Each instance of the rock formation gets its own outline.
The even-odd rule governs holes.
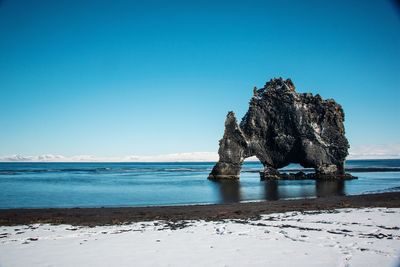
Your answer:
[[[256,156],[265,167],[261,174],[262,179],[273,179],[290,178],[286,175],[280,174],[278,169],[286,166],[291,163],[296,163],[306,168],[315,168],[315,174],[309,175],[298,175],[299,179],[307,178],[318,179],[341,179],[354,178],[344,172],[344,161],[348,153],[349,144],[345,136],[344,122],[344,113],[342,107],[332,99],[324,100],[318,94],[314,96],[310,93],[296,93],[294,85],[290,79],[284,80],[280,78],[269,80],[262,89],[254,88],[254,95],[250,101],[249,109],[238,126],[234,112],[229,112],[226,119],[224,136],[219,143],[219,162],[213,167],[208,179],[239,179],[241,166],[245,158]],[[292,178],[296,179],[295,174]]]

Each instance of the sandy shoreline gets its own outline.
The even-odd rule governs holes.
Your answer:
[[[395,208],[400,208],[400,192],[391,192],[389,193],[369,194],[353,196],[339,196],[310,199],[268,201],[245,203],[222,204],[210,205],[171,206],[151,207],[130,207],[108,208],[65,208],[43,209],[4,209],[0,210],[0,226],[24,225],[37,223],[60,224],[79,225],[83,226],[114,225],[136,222],[160,220],[167,221],[194,220],[216,221],[226,219],[241,219],[256,218],[263,214],[279,213],[297,211],[326,210],[344,208],[380,207]]]

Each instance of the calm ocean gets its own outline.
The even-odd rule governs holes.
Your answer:
[[[318,197],[334,195],[347,195],[400,190],[400,172],[390,170],[390,168],[400,168],[400,160],[349,160],[346,165],[347,169],[358,168],[381,168],[386,171],[372,172],[365,170],[353,174],[360,179],[342,182],[318,182],[309,180],[301,181],[288,181],[268,182],[260,181],[258,170],[262,169],[262,164],[254,162],[245,162],[239,183],[217,183],[206,179],[214,163],[0,163],[0,208],[72,207],[144,206],[159,205],[176,205],[206,203],[228,203],[233,202]],[[298,168],[298,166],[291,165],[286,168]]]

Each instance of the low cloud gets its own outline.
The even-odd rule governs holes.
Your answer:
[[[197,161],[202,162],[213,162],[218,160],[218,154],[215,152],[190,152],[188,153],[178,153],[158,155],[148,156],[133,155],[120,157],[105,157],[89,155],[82,155],[67,157],[67,156],[47,154],[43,155],[35,156],[29,156],[15,155],[0,157],[0,162],[193,162]]]
[[[348,159],[399,159],[400,157],[400,144],[370,144],[368,145],[359,145],[351,146]]]
[[[36,156],[31,156],[13,155],[0,157],[0,162],[214,162],[218,161],[218,152],[187,152],[185,153],[177,153],[147,156],[134,155],[119,157],[105,157],[89,155],[68,156],[47,154]],[[400,144],[388,144],[384,145],[355,145],[350,148],[348,159],[393,159],[400,158]],[[256,161],[258,158],[252,157],[245,160],[247,161]]]
[[[150,156],[131,156],[123,157],[124,161],[135,162],[196,162],[196,161],[200,162],[217,161],[218,159],[218,154],[214,152],[189,152],[187,153],[177,153],[160,155]]]

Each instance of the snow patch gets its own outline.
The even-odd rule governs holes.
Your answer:
[[[0,266],[7,266],[163,266],[292,266],[294,262],[299,266],[398,266],[400,251],[400,233],[398,223],[400,208],[365,208],[363,209],[344,209],[325,211],[291,212],[264,215],[259,219],[236,219],[210,222],[200,221],[186,221],[178,223],[159,221],[132,223],[128,225],[98,226],[93,228],[64,225],[51,225],[43,224],[0,227]]]

